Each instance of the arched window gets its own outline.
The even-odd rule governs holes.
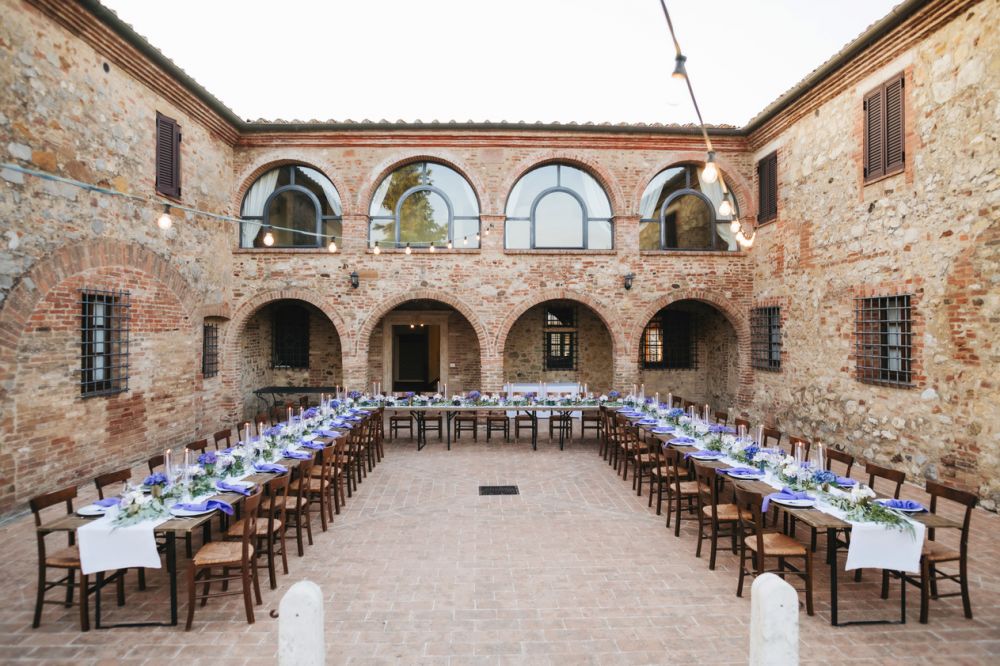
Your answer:
[[[265,237],[269,232],[274,241],[272,247],[317,247],[325,245],[335,238],[339,241],[342,235],[342,207],[338,192],[330,180],[317,170],[301,165],[287,165],[270,170],[258,178],[244,196],[241,209],[240,248],[266,247]]]
[[[451,241],[456,248],[479,248],[479,204],[473,189],[463,176],[453,169],[439,163],[419,162],[400,167],[387,176],[377,188],[370,207],[369,246],[398,247],[409,245],[414,247],[445,246]]]
[[[643,194],[640,205],[640,250],[673,249],[714,250],[738,250],[736,238],[730,227],[731,221],[738,213],[735,197],[725,189],[722,176],[711,184],[701,180],[701,167],[696,165],[677,165],[669,167],[654,177]],[[732,213],[724,215],[720,211],[724,201],[728,201]]]
[[[577,168],[563,164],[553,164],[536,168],[520,178],[511,191],[506,208],[506,247],[516,249],[613,249],[613,239],[610,202],[604,190],[592,176]]]

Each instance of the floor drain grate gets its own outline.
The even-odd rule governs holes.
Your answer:
[[[479,486],[479,496],[505,495],[518,495],[519,491],[517,485],[505,485],[501,486]]]

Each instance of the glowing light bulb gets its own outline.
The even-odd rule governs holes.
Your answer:
[[[373,248],[373,254],[377,255],[380,254],[381,250],[380,251],[380,246],[376,243]]]
[[[447,243],[447,249],[451,250],[452,248],[453,250],[453,244],[451,239],[449,238],[448,242]]]
[[[269,247],[273,246],[275,240],[272,233],[269,231],[264,234],[263,241],[264,245]]]
[[[405,253],[406,255],[410,255],[412,254],[412,250],[409,243],[407,243],[405,249]]]
[[[733,207],[729,200],[725,198],[722,202],[719,207],[719,214],[722,216],[728,216],[732,215],[733,211]]]
[[[478,243],[481,239],[480,235],[478,232],[476,235],[476,240]]]
[[[717,181],[719,176],[718,168],[715,163],[715,155],[714,151],[709,151],[707,157],[705,166],[702,173],[702,180],[708,183],[713,183]]]
[[[408,326],[412,329],[416,328],[414,327],[416,326],[412,323]]]
[[[738,218],[734,218],[731,222],[730,227],[731,232],[736,233],[741,230],[741,224]]]
[[[432,253],[436,252],[436,249],[434,244],[432,242],[429,247],[429,251]]]
[[[466,246],[468,245],[468,236],[465,236],[463,239],[463,245]]]
[[[335,253],[337,250],[337,245],[335,241],[332,238],[328,246],[328,249],[330,253]]]
[[[164,211],[158,219],[157,224],[160,229],[164,231],[169,230],[172,226],[173,221],[169,213],[169,207],[165,206]]]

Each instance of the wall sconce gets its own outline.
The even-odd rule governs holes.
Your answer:
[[[635,276],[634,274],[630,272],[624,276],[624,286],[625,290],[631,290]]]
[[[352,271],[349,277],[350,277],[351,287],[357,289],[359,286],[360,281],[359,279],[359,275],[356,271]]]

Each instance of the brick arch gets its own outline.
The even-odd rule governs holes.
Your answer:
[[[551,150],[533,154],[517,164],[504,176],[494,196],[500,198],[493,203],[498,215],[505,215],[507,201],[514,186],[521,177],[535,168],[551,164],[562,163],[579,168],[594,177],[602,187],[609,199],[613,217],[627,215],[627,203],[618,180],[599,162],[581,153],[571,151]]]
[[[738,169],[736,165],[729,160],[726,154],[716,153],[717,165],[725,178],[728,188],[735,196],[739,210],[743,219],[748,218],[752,221],[756,220],[757,209],[750,185]],[[642,196],[646,188],[655,176],[667,168],[684,163],[693,163],[704,164],[705,153],[694,151],[677,151],[669,153],[652,168],[643,174],[629,200],[632,214],[638,215]]]
[[[383,317],[401,304],[414,300],[433,300],[447,304],[463,315],[475,331],[479,342],[481,357],[490,357],[493,353],[493,348],[485,327],[481,319],[471,307],[459,298],[447,292],[430,289],[409,290],[404,294],[398,295],[381,302],[365,317],[354,342],[355,355],[360,358],[362,354],[366,355],[368,342],[376,326]]]
[[[349,206],[352,198],[343,183],[331,175],[335,171],[332,165],[325,165],[305,160],[298,156],[287,155],[288,149],[282,149],[277,151],[269,151],[259,156],[239,174],[237,174],[235,179],[239,186],[234,193],[230,205],[233,216],[239,216],[243,199],[246,193],[257,179],[266,172],[278,167],[288,165],[301,165],[317,170],[332,182],[341,200],[342,215],[346,216],[355,213]]]
[[[696,301],[712,306],[725,316],[736,332],[739,355],[738,363],[739,373],[739,385],[737,389],[737,398],[742,405],[750,402],[753,376],[750,360],[750,325],[748,313],[737,306],[732,300],[712,290],[690,288],[676,290],[655,300],[637,317],[630,323],[628,340],[630,344],[628,352],[631,358],[638,364],[638,343],[647,324],[660,310],[673,303],[686,300]]]
[[[497,333],[495,347],[499,354],[503,354],[508,336],[516,322],[531,308],[548,301],[557,300],[566,300],[578,302],[590,308],[604,324],[610,334],[612,342],[612,357],[615,364],[620,357],[620,353],[627,348],[620,325],[613,324],[616,320],[608,314],[612,311],[606,305],[583,293],[564,288],[548,290],[537,293],[522,301],[510,309],[509,313],[500,324]]]
[[[226,339],[226,347],[234,353],[239,339],[239,335],[248,319],[262,307],[272,302],[280,300],[298,300],[310,303],[326,315],[334,327],[341,340],[341,349],[349,348],[350,339],[349,329],[334,307],[332,303],[317,296],[316,292],[297,288],[288,288],[263,291],[256,294],[242,303],[235,309],[228,327]]]
[[[359,189],[355,204],[355,208],[358,214],[367,216],[370,210],[371,202],[377,188],[387,176],[396,170],[406,165],[418,162],[432,162],[444,165],[458,172],[471,186],[476,197],[481,215],[485,214],[484,194],[486,189],[482,181],[477,174],[464,165],[456,156],[450,153],[441,153],[435,154],[423,152],[422,153],[401,155],[396,153],[379,163],[373,170],[365,185]]]

